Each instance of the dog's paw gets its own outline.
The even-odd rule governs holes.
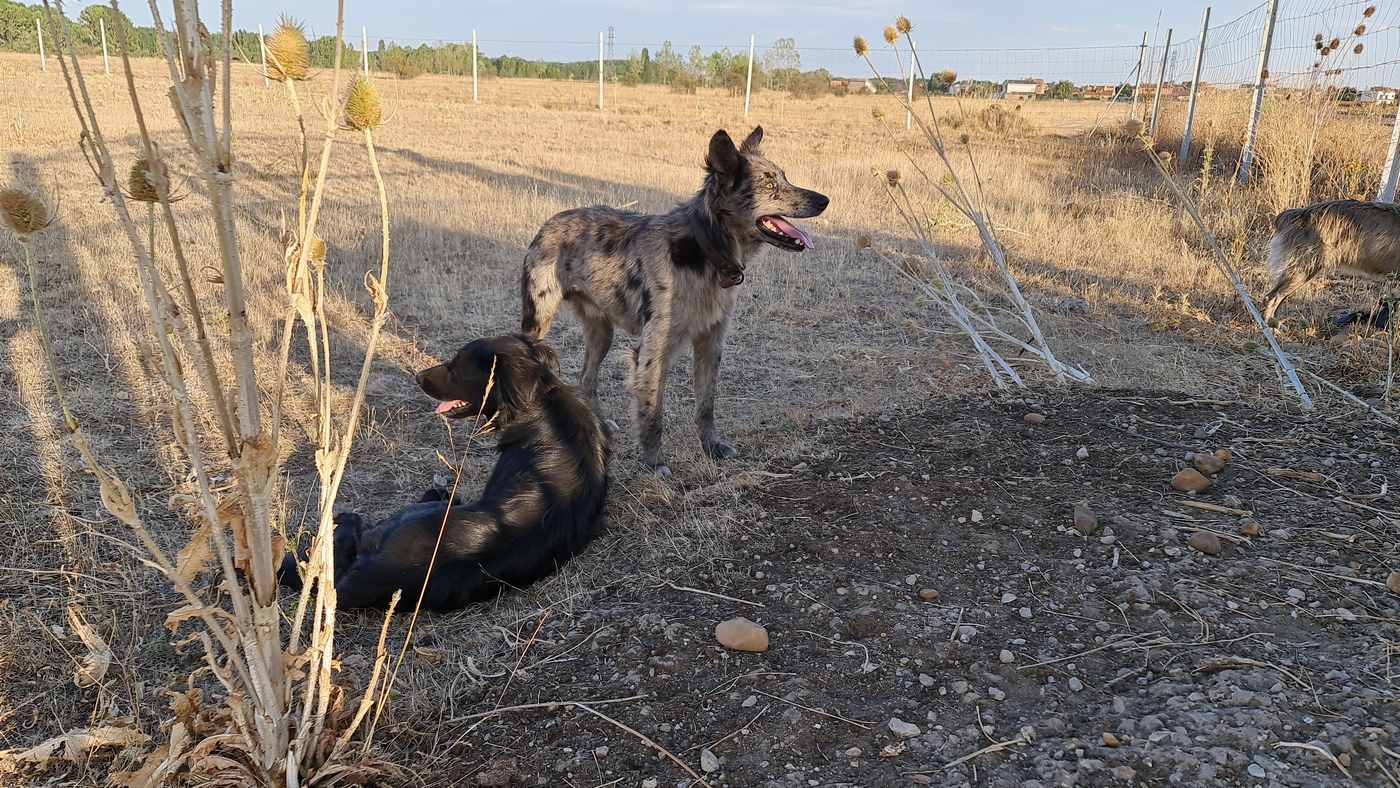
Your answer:
[[[729,459],[737,455],[737,450],[733,445],[721,440],[715,440],[705,444],[703,448],[708,456],[715,460],[724,460]]]

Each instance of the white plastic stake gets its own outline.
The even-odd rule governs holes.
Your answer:
[[[1249,183],[1254,156],[1254,150],[1268,73],[1268,65],[1278,8],[1278,0],[1270,0],[1268,15],[1261,44],[1256,83],[1253,96],[1251,113],[1244,146],[1239,161],[1237,180],[1242,183]]]
[[[601,112],[604,107],[604,33],[599,31],[599,56],[598,107]]]
[[[264,87],[269,87],[269,80],[267,74],[267,61],[263,26],[259,24],[259,41]]]
[[[1397,160],[1397,150],[1400,146],[1400,115],[1395,115],[1393,119],[1393,128],[1381,184],[1377,197],[1378,202],[1394,203],[1397,189],[1397,183],[1400,179],[1400,164]]]
[[[473,103],[479,103],[478,92],[478,57],[477,32],[473,28],[472,35],[472,97]]]
[[[755,36],[751,34],[750,48],[749,53],[747,71],[745,101],[744,114],[746,118],[749,114],[750,100],[751,92],[755,42]]]
[[[911,51],[908,69],[907,105],[906,114],[906,129],[912,128],[912,115],[913,97],[914,75],[914,57]]]
[[[367,29],[362,25],[362,65],[364,77],[367,81],[369,77],[368,59],[367,38]]]
[[[1158,123],[1161,102],[1161,98],[1173,34],[1173,30],[1169,28],[1167,33],[1162,55],[1161,65],[1155,91],[1148,134],[1155,137]]]
[[[45,73],[47,72],[46,57],[42,28],[40,20],[36,17],[35,22],[38,39],[38,43],[41,60],[41,70]]]
[[[1211,13],[1211,8],[1206,6],[1199,40],[1192,83],[1183,135],[1178,157],[1178,168],[1184,168],[1190,153],[1194,119],[1199,89]]]
[[[104,70],[107,76],[111,76],[105,25],[105,19],[99,17],[99,23],[104,64]]]

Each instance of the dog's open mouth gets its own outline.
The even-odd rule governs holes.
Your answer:
[[[811,239],[804,231],[780,215],[767,215],[759,218],[757,222],[757,226],[765,241],[779,248],[791,251],[802,251],[813,246]]]
[[[435,410],[435,413],[446,418],[457,419],[465,418],[476,414],[476,410],[468,403],[462,400],[452,400],[439,403]]]

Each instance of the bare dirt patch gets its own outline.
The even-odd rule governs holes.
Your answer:
[[[806,453],[747,475],[732,540],[714,561],[586,593],[572,615],[544,612],[519,621],[503,662],[521,670],[471,688],[443,687],[443,704],[479,714],[496,707],[580,700],[669,749],[716,785],[1318,785],[1344,782],[1339,764],[1361,784],[1383,784],[1399,732],[1393,668],[1400,602],[1382,586],[1393,566],[1400,530],[1378,495],[1394,477],[1397,439],[1363,419],[1321,419],[1139,391],[1041,392],[1034,399],[962,399],[924,410],[813,423]],[[577,706],[556,706],[395,724],[385,746],[432,753],[430,785],[469,780],[485,785],[678,785],[689,778],[635,737]],[[1188,452],[1229,447],[1233,457],[1206,492],[1188,497],[1167,485]],[[717,622],[742,615],[767,627],[772,647],[762,655],[725,651],[712,636]],[[1087,501],[1101,527],[1086,538],[1070,528],[1075,502]],[[1188,545],[1193,533],[1218,534],[1219,555],[1205,556]],[[1193,503],[1251,512],[1242,516],[1194,508]],[[999,741],[1005,749],[952,764]],[[1257,522],[1258,536],[1240,535],[1245,521]],[[1027,424],[1028,411],[1046,415],[1043,424]]]

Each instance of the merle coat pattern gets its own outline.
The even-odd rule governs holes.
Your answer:
[[[417,382],[426,393],[442,402],[436,412],[449,418],[495,418],[499,458],[479,500],[466,506],[432,490],[419,502],[374,525],[357,513],[342,513],[335,518],[334,544],[336,591],[342,608],[387,607],[395,590],[404,592],[400,604],[411,607],[418,598],[431,562],[433,571],[422,597],[423,609],[453,609],[492,597],[506,589],[521,588],[555,571],[581,550],[600,532],[608,483],[608,437],[592,409],[556,376],[557,360],[553,350],[532,336],[510,335],[470,342],[449,361],[420,372]],[[278,575],[283,584],[296,588],[301,585],[296,558],[288,554]]]
[[[784,217],[817,217],[829,205],[827,196],[791,185],[780,167],[761,154],[762,128],[757,126],[737,148],[725,130],[716,131],[709,143],[702,189],[667,214],[650,215],[599,206],[563,211],[545,222],[527,250],[522,275],[522,331],[536,337],[545,338],[562,302],[567,302],[583,323],[586,349],[579,389],[596,406],[599,368],[610,349],[616,327],[640,338],[633,355],[632,387],[643,462],[663,475],[670,474],[662,459],[661,445],[665,375],[675,354],[687,340],[693,348],[697,427],[703,451],[720,460],[736,453],[715,429],[714,406],[724,338],[747,264],[765,243],[798,253],[811,246],[811,238]]]

